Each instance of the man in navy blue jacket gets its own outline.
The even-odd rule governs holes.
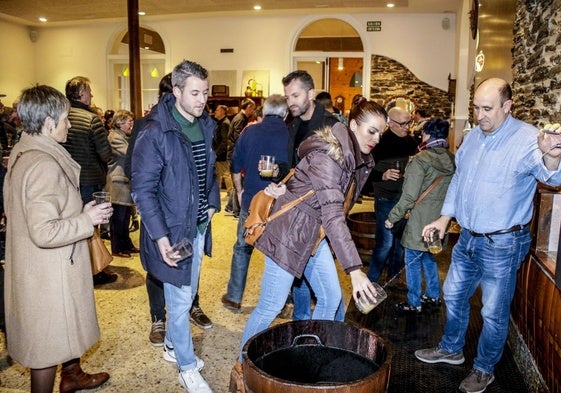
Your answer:
[[[132,193],[141,215],[143,228],[140,241],[142,263],[147,272],[163,282],[168,318],[164,349],[164,358],[177,361],[180,384],[190,392],[212,392],[200,372],[205,363],[195,355],[189,321],[189,313],[197,288],[203,254],[211,255],[211,237],[210,222],[214,212],[220,208],[220,196],[214,167],[215,155],[212,146],[215,123],[205,111],[208,94],[208,72],[198,64],[190,61],[182,61],[172,72],[172,94],[166,94],[151,111],[147,124],[137,139],[132,158]],[[171,252],[171,246],[185,237],[192,245],[192,255],[181,261],[176,253]]]

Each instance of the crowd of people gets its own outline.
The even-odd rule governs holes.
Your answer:
[[[207,105],[209,82],[206,68],[185,59],[160,81],[158,102],[139,120],[127,109],[104,111],[93,106],[90,79],[78,75],[68,80],[64,94],[51,87],[39,85],[24,89],[8,119],[4,119],[0,143],[10,154],[3,173],[3,229],[6,233],[5,294],[7,345],[11,357],[31,370],[31,392],[52,392],[58,363],[62,364],[60,392],[99,387],[109,379],[108,373],[88,374],[81,369],[80,358],[100,337],[92,288],[115,281],[117,277],[108,269],[92,277],[88,240],[97,225],[107,229],[112,256],[125,259],[139,253],[145,271],[151,325],[149,343],[162,348],[164,360],[177,365],[179,384],[190,393],[213,391],[200,372],[206,363],[195,354],[190,325],[212,328],[212,322],[199,306],[198,291],[203,255],[212,255],[212,216],[222,210],[220,192],[223,181],[229,202],[223,209],[238,219],[228,284],[221,299],[223,306],[235,313],[240,311],[253,247],[266,255],[259,301],[246,323],[230,379],[239,392],[245,392],[241,348],[254,335],[266,329],[288,304],[293,302],[293,319],[344,320],[345,310],[335,259],[350,278],[353,299],[376,299],[375,281],[394,281],[407,287],[407,301],[395,305],[398,312],[416,314],[445,303],[447,316],[442,339],[434,348],[416,350],[415,357],[425,363],[462,364],[470,296],[481,286],[483,325],[472,370],[458,388],[463,392],[483,392],[494,379],[493,371],[504,349],[517,269],[529,250],[532,201],[537,182],[560,186],[561,136],[540,134],[535,127],[511,117],[512,93],[507,82],[496,77],[484,81],[475,89],[474,104],[478,125],[466,137],[455,157],[449,150],[449,122],[440,118],[427,118],[425,110],[417,108],[413,114],[398,106],[387,108],[362,96],[355,96],[347,116],[336,112],[328,92],[316,93],[312,77],[305,71],[294,71],[283,77],[284,94],[271,94],[259,108],[251,98],[242,101],[239,113],[231,119],[226,106],[217,106],[211,116]],[[367,183],[372,189],[376,219],[376,243],[368,268],[364,267],[345,219]],[[277,200],[272,211],[309,196],[269,224],[253,246],[245,243],[244,230],[252,197],[262,190]],[[434,255],[429,250],[427,241],[444,237],[453,218],[462,228],[442,290]],[[272,176],[264,175],[262,155],[276,156]],[[95,203],[91,194],[104,190],[111,193],[111,203]],[[129,235],[140,215],[140,244],[135,247]],[[409,219],[401,236],[392,228],[407,214]],[[181,244],[189,251],[182,256],[174,245]]]

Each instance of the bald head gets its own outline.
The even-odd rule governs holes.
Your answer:
[[[476,90],[476,95],[481,89],[481,93],[485,92],[486,95],[494,91],[499,97],[501,101],[501,104],[503,104],[507,101],[512,99],[512,91],[510,86],[508,82],[501,78],[489,78],[482,81],[478,86]]]
[[[498,78],[489,78],[480,83],[475,92],[474,97],[474,113],[480,127],[485,134],[489,134],[500,128],[509,115],[512,104],[512,92],[510,86],[505,80]]]
[[[406,110],[402,108],[398,107],[392,107],[388,112],[388,116],[390,121],[389,124],[390,130],[398,136],[403,137],[407,136],[409,132],[409,127],[411,119],[410,113]]]

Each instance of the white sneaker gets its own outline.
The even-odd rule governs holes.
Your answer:
[[[173,347],[167,346],[169,345],[164,345],[163,358],[165,360],[171,363],[177,363],[176,358]],[[196,367],[195,367],[199,372],[204,367],[205,363],[202,359],[196,356],[195,355],[196,361]]]
[[[190,393],[212,393],[211,388],[201,375],[199,371],[195,368],[190,370],[180,372],[178,378],[180,385],[186,389]]]

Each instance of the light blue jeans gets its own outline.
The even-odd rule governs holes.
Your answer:
[[[193,300],[197,292],[201,265],[204,251],[204,234],[198,233],[193,242],[193,251],[191,273],[191,285],[178,287],[168,283],[163,282],[165,301],[168,315],[167,318],[167,327],[165,339],[165,344],[174,348],[177,364],[180,371],[185,371],[195,368],[196,362],[191,332],[189,316]]]
[[[312,295],[309,283],[303,278],[299,280],[295,279],[292,288],[292,298],[294,307],[293,310],[293,321],[304,320],[308,320],[312,318]],[[343,322],[345,317],[345,307],[342,299],[340,305],[338,308],[334,320]]]
[[[283,308],[295,277],[283,269],[270,258],[265,256],[265,267],[262,278],[260,298],[256,307],[249,317],[242,337],[241,350],[247,341],[254,335],[267,329]],[[317,303],[311,319],[333,320],[342,301],[342,295],[337,273],[329,245],[325,239],[321,242],[315,255],[309,259],[305,269],[304,274],[316,296]],[[241,352],[238,360],[242,360]]]
[[[237,229],[237,240],[233,248],[233,254],[231,264],[230,276],[227,288],[227,298],[234,302],[241,303],[246,284],[248,269],[251,256],[253,251],[253,247],[244,242],[244,228],[243,226],[248,216],[248,211],[242,208],[240,212]]]
[[[433,255],[431,253],[405,248],[405,267],[408,292],[407,296],[408,304],[414,307],[418,307],[421,305],[422,283],[423,270],[426,284],[425,295],[431,298],[440,298],[440,284],[437,265]]]
[[[528,227],[519,231],[486,237],[474,237],[465,229],[461,231],[458,242],[453,250],[451,265],[443,289],[447,312],[447,319],[440,347],[449,352],[456,353],[462,350],[465,344],[465,335],[469,323],[470,309],[469,301],[478,286],[482,288],[482,311],[483,327],[479,338],[476,357],[474,361],[474,368],[487,373],[492,373],[495,365],[501,358],[507,336],[509,324],[510,308],[515,289],[517,272],[529,250],[531,239]]]

